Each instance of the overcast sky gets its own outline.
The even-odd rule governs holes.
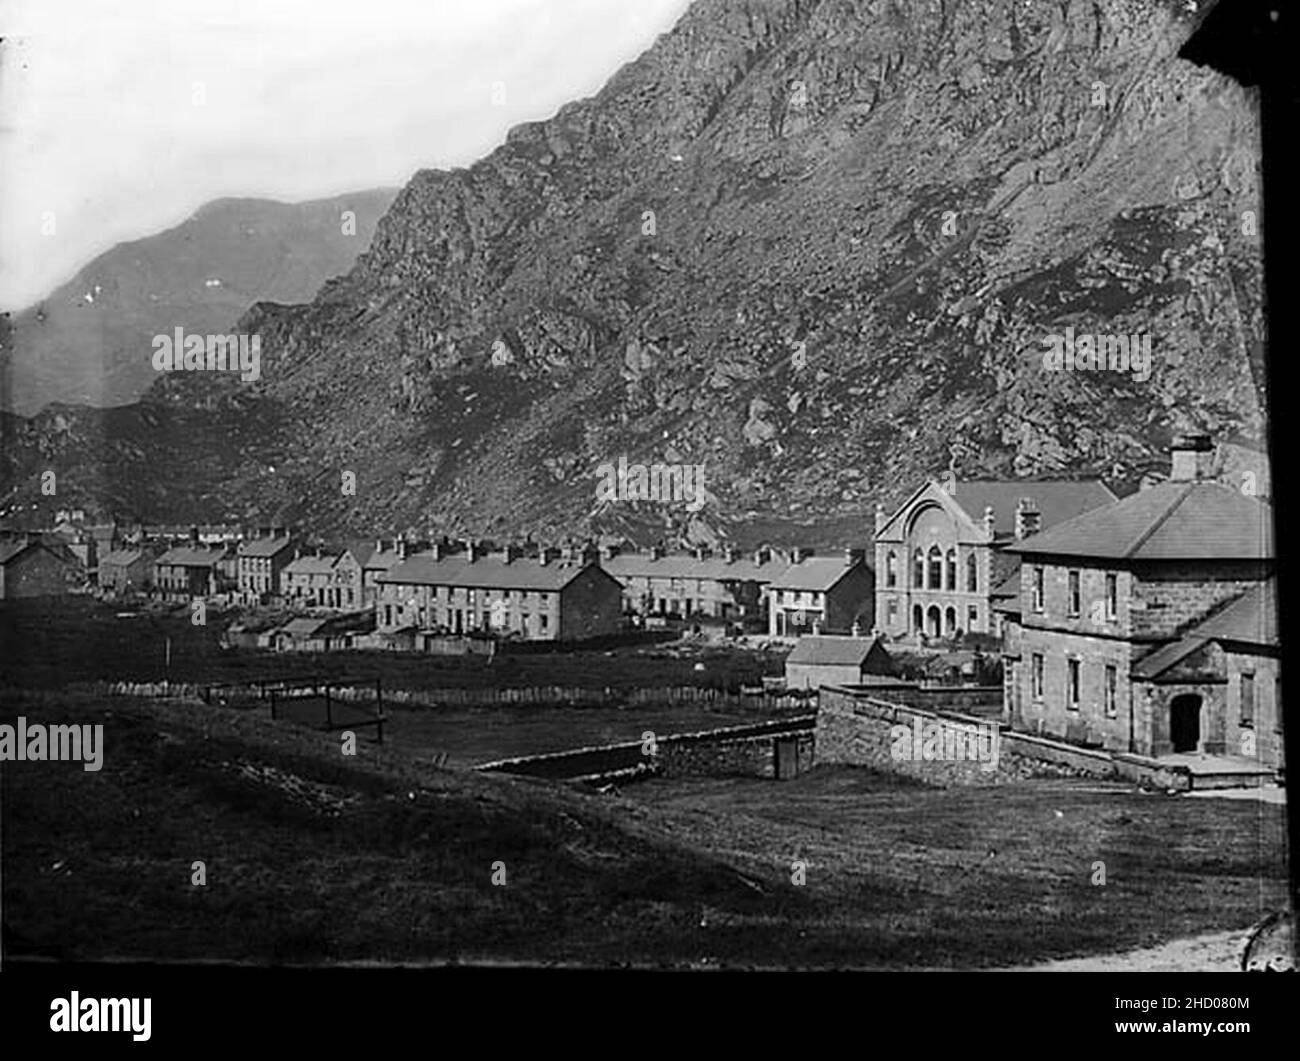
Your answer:
[[[0,196],[0,309],[20,309],[41,298],[110,246],[173,226],[213,198],[238,195],[297,201],[372,187],[401,185],[419,168],[464,165],[488,153],[514,124],[550,116],[565,101],[593,94],[617,68],[638,55],[689,6],[689,0],[0,0]],[[493,83],[504,84],[504,106],[493,103]]]

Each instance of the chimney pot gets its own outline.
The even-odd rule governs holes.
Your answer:
[[[883,529],[887,522],[887,515],[883,503],[877,502],[875,509],[875,530],[878,532]]]

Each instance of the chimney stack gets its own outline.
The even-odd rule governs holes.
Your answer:
[[[695,558],[700,561],[703,561],[709,559],[711,555],[711,551],[707,545],[699,545],[694,549]]]
[[[649,552],[651,561],[656,561],[662,559],[664,554],[663,546],[655,545],[650,547]]]
[[[517,545],[509,544],[503,548],[503,559],[504,563],[509,564],[520,557],[521,551]]]
[[[468,562],[472,564],[479,559],[479,554],[477,544],[473,539],[464,539],[465,550]]]
[[[992,505],[986,505],[983,514],[983,520],[985,533],[991,538],[996,537],[996,517],[994,509]]]
[[[619,554],[619,547],[615,544],[610,544],[605,546],[604,551],[604,556],[606,560],[614,560]]]
[[[1212,440],[1208,434],[1186,433],[1175,436],[1171,445],[1171,466],[1170,481],[1179,482],[1189,482],[1211,479],[1214,448]]]
[[[1023,497],[1018,500],[1015,515],[1015,534],[1017,539],[1023,539],[1038,533],[1041,528],[1041,514],[1032,498]]]
[[[860,548],[854,548],[850,547],[845,549],[844,553],[846,566],[853,566],[858,563],[864,562],[865,558],[865,551]]]
[[[861,638],[861,627],[859,621],[855,619],[851,627],[851,636],[854,638]]]
[[[771,552],[769,547],[762,546],[754,552],[754,562],[756,566],[760,566],[771,561]]]
[[[541,566],[546,566],[550,563],[558,559],[560,555],[560,550],[552,546],[544,546],[539,549],[538,559]]]
[[[405,537],[401,537],[396,540],[396,544],[399,560],[405,560],[407,553],[407,543]]]
[[[875,530],[878,534],[885,526],[888,518],[883,503],[877,502],[875,509]]]
[[[726,563],[729,564],[736,562],[737,558],[737,551],[734,545],[728,545],[724,547],[723,555]]]

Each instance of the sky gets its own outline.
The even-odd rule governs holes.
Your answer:
[[[687,9],[690,0],[0,0],[0,220],[0,310],[19,310],[43,298],[105,249],[179,224],[210,200],[236,195],[298,202],[373,187],[403,185],[417,169],[467,165],[499,145],[512,125],[551,116],[564,102],[594,94],[619,67],[638,56]]]

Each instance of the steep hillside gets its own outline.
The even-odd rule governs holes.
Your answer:
[[[0,408],[29,415],[50,402],[82,403],[101,407],[135,402],[157,378],[150,362],[152,336],[172,333],[176,327],[203,334],[228,330],[253,301],[263,298],[292,302],[309,299],[327,279],[349,270],[398,190],[379,189],[294,205],[257,199],[223,199],[205,205],[184,223],[155,235],[116,247],[94,260],[48,298],[14,317],[11,334],[0,349]],[[352,210],[355,223],[344,225],[343,211]]]
[[[354,268],[303,306],[258,303],[239,325],[263,337],[262,379],[257,385],[178,375],[160,382],[143,407],[170,424],[188,417],[181,445],[210,462],[213,477],[186,489],[216,507],[310,519],[326,528],[559,533],[579,523],[689,526],[683,506],[595,502],[596,466],[627,458],[703,465],[710,502],[695,522],[713,527],[744,518],[846,518],[907,494],[921,475],[1103,474],[1121,489],[1167,461],[1161,450],[1178,425],[1258,441],[1263,429],[1261,248],[1251,222],[1259,204],[1254,100],[1231,82],[1175,58],[1193,17],[1173,0],[1067,0],[1029,5],[1009,0],[698,0],[677,26],[593,98],[565,106],[553,119],[516,128],[498,150],[468,169],[419,172],[397,198]],[[1150,373],[1044,371],[1045,338],[1070,326],[1077,332],[1150,336]],[[146,491],[159,477],[142,427],[138,460],[107,472],[118,494]],[[99,428],[69,409],[65,442],[48,455],[89,469],[87,439]],[[341,493],[341,471],[357,473],[356,497]]]

